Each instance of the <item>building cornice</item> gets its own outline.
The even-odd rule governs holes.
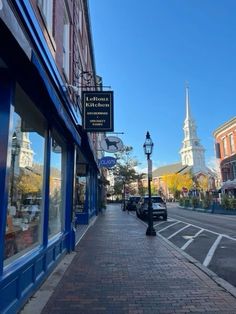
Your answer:
[[[236,117],[233,117],[233,118],[224,123],[213,132],[213,136],[216,138],[218,136],[223,132],[225,132],[225,130],[231,127],[235,124],[236,124]]]

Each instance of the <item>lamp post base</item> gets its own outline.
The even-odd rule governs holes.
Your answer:
[[[146,235],[149,236],[156,236],[156,232],[154,228],[152,227],[148,227],[146,231]]]

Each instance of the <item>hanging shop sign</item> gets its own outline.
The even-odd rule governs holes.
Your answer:
[[[108,136],[103,139],[100,144],[102,150],[103,150],[110,153],[114,153],[122,150],[123,146],[123,143],[121,139],[117,137],[112,136]]]
[[[101,167],[107,168],[109,169],[115,166],[116,164],[116,158],[108,156],[104,156],[106,157],[102,157],[99,161],[100,168]]]
[[[85,131],[90,132],[110,132],[114,131],[114,119],[113,115],[114,111],[113,106],[113,91],[82,91],[82,126]]]

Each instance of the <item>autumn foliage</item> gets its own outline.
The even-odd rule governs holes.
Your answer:
[[[162,178],[162,179],[165,183],[169,191],[174,194],[177,192],[175,191],[182,191],[183,186],[184,187],[188,189],[188,190],[192,188],[193,184],[193,181],[191,175],[188,173],[184,174],[180,174],[176,173],[178,174],[172,174],[164,175]]]

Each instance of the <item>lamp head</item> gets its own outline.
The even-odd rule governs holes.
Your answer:
[[[148,132],[147,131],[146,138],[145,142],[143,146],[144,150],[144,152],[146,155],[150,155],[152,154],[153,146],[154,145],[150,136],[150,133]]]

